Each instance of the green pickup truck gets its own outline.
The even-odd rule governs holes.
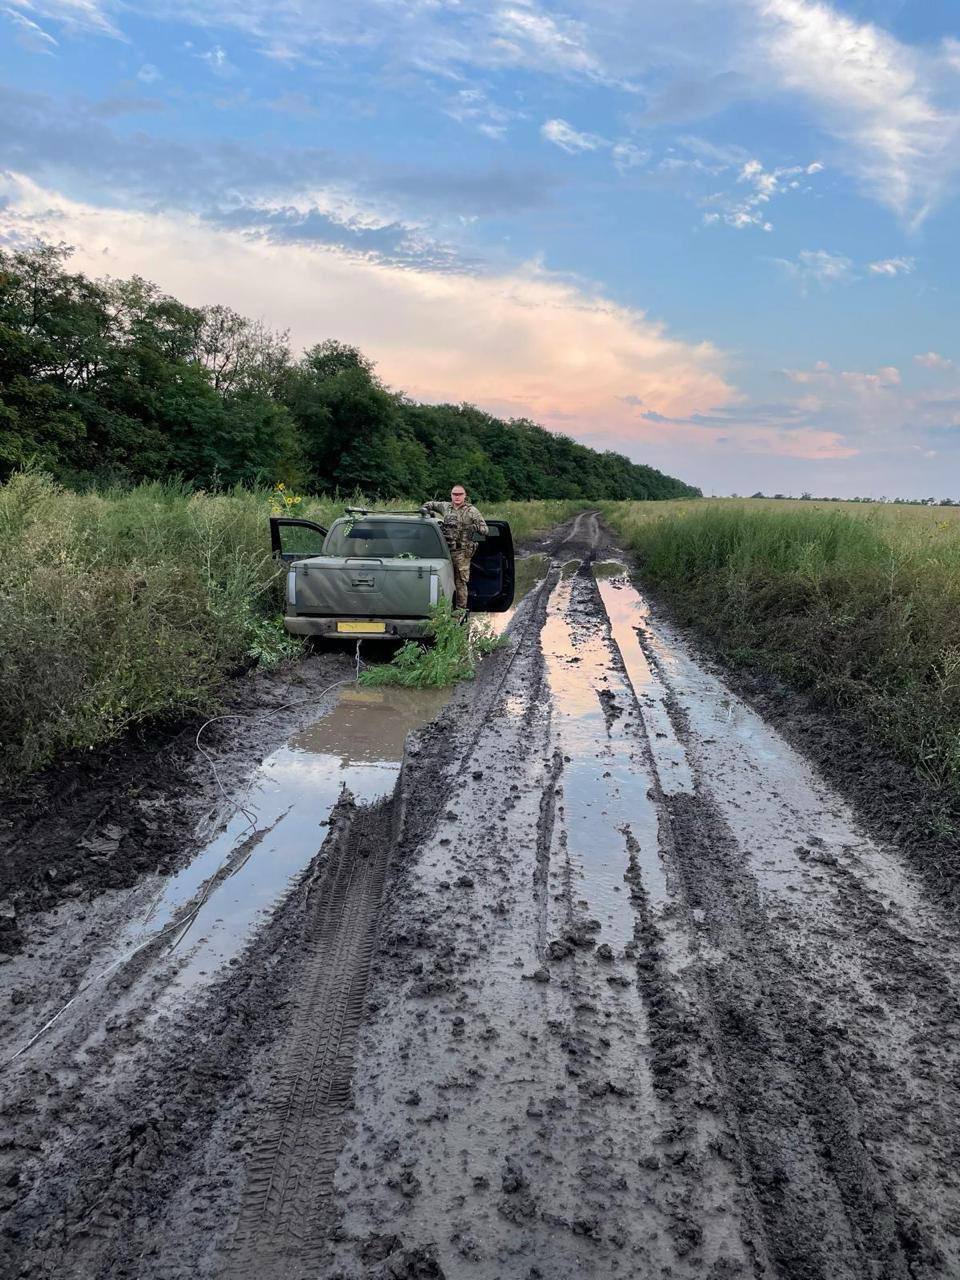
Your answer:
[[[419,512],[375,512],[350,508],[327,529],[307,520],[276,516],[270,520],[273,555],[289,565],[286,584],[285,629],[297,635],[330,638],[347,636],[402,640],[426,635],[431,608],[443,598],[454,598],[453,569],[449,551],[438,522]],[[510,609],[514,597],[515,563],[512,536],[507,521],[487,520],[489,534],[479,542],[472,562],[468,607],[473,612],[498,612]]]

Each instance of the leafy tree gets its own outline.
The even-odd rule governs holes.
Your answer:
[[[69,482],[177,477],[203,486],[283,479],[320,492],[360,489],[372,496],[443,494],[460,481],[481,501],[532,498],[661,498],[694,495],[700,491],[613,452],[599,453],[525,419],[503,421],[471,405],[419,405],[383,386],[371,361],[354,346],[329,338],[292,361],[288,339],[222,305],[192,308],[143,279],[94,281],[68,270],[69,248],[40,245],[32,250],[0,251],[0,478],[34,461]]]

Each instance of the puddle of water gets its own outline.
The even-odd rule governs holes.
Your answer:
[[[516,613],[518,607],[525,597],[546,577],[549,566],[548,556],[539,554],[516,558],[515,566],[515,583],[514,604],[510,609],[501,613],[484,615],[494,635],[503,635]]]
[[[324,842],[328,815],[346,786],[360,804],[371,803],[391,793],[400,767],[406,734],[437,716],[450,696],[450,689],[409,690],[390,687],[371,689],[348,687],[327,715],[298,732],[259,766],[242,801],[246,809],[255,811],[257,826],[253,834],[244,815],[237,814],[191,864],[168,882],[146,919],[133,926],[122,942],[123,949],[168,925],[220,868],[235,861],[237,870],[218,885],[198,911],[177,950],[185,959],[167,993],[193,985],[238,953],[261,917],[278,903],[295,877],[306,867]]]
[[[598,579],[620,577],[628,577],[628,572],[627,567],[620,561],[611,560],[613,561],[593,562],[592,569],[594,576]]]
[[[618,948],[633,939],[635,916],[624,874],[629,866],[628,838],[635,840],[645,886],[653,904],[663,903],[669,897],[659,853],[659,816],[655,805],[647,793],[651,782],[631,740],[638,730],[636,705],[630,688],[610,663],[610,652],[604,634],[594,626],[579,636],[570,621],[571,598],[584,589],[578,580],[568,579],[559,583],[551,601],[541,641],[553,700],[553,734],[564,759],[561,777],[562,800],[558,800],[558,825],[564,846],[560,855],[569,873],[568,888],[575,900],[587,900],[586,914],[601,920],[603,940]]]
[[[694,780],[686,752],[677,737],[666,708],[666,690],[658,674],[650,665],[640,644],[636,629],[646,617],[646,606],[635,589],[624,576],[598,575],[597,587],[610,625],[613,638],[619,650],[640,707],[661,788],[666,795],[693,794]]]
[[[917,887],[896,856],[865,837],[846,806],[815,773],[811,766],[771,727],[689,654],[678,634],[661,619],[652,624],[648,603],[631,588],[634,597],[631,627],[640,625],[659,667],[684,710],[692,732],[691,754],[699,774],[749,860],[759,885],[778,896],[791,889],[791,907],[820,917],[824,911],[823,867],[817,860],[821,847],[858,876],[865,873],[874,892],[901,911],[911,928],[923,931],[927,911]],[[610,592],[617,594],[612,584],[600,583],[606,608]],[[812,839],[814,858],[804,852]]]

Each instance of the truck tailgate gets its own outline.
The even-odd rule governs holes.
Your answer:
[[[291,571],[295,574],[295,613],[302,616],[393,617],[425,617],[437,599],[437,586],[431,592],[431,580],[438,581],[429,561],[318,558],[296,562]]]

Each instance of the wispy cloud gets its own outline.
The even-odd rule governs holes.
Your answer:
[[[834,370],[828,362],[819,362],[811,369],[787,369],[782,372],[791,382],[803,385],[811,385],[836,389],[841,387],[860,394],[882,393],[892,388],[899,387],[902,381],[900,370],[894,366],[884,366],[871,372]]]
[[[24,13],[17,9],[8,8],[3,11],[3,16],[13,26],[17,43],[28,52],[51,55],[58,46],[57,40]]]
[[[824,167],[819,161],[803,166],[779,167],[769,171],[757,158],[751,158],[742,164],[737,179],[737,185],[749,189],[745,195],[737,191],[717,192],[707,197],[703,202],[708,207],[703,219],[705,225],[716,225],[721,223],[739,230],[754,228],[769,232],[774,229],[769,217],[768,206],[774,198],[802,188],[802,178],[819,173]],[[728,166],[715,163],[712,170],[719,172]]]
[[[206,64],[209,69],[216,75],[222,77],[232,76],[236,70],[223,47],[218,44],[207,50],[195,52],[194,56]]]
[[[591,133],[577,130],[563,119],[556,118],[546,121],[541,128],[541,137],[571,154],[611,147],[611,143],[601,136]]]
[[[609,80],[609,73],[591,49],[587,24],[567,18],[552,16],[531,0],[520,0],[516,3],[496,7],[491,22],[493,48],[509,62],[564,73],[571,73],[601,82]]]
[[[563,119],[556,118],[546,121],[540,128],[541,137],[571,155],[590,152],[607,151],[614,166],[620,174],[625,174],[647,163],[650,158],[650,151],[628,140],[613,141],[598,134],[578,130]]]
[[[910,274],[915,270],[916,260],[912,257],[896,257],[872,262],[868,264],[868,270],[871,274],[890,277],[895,277],[901,275]]]
[[[928,369],[943,372],[953,372],[957,371],[957,365],[954,361],[935,352],[931,351],[924,354],[915,355],[914,359],[916,363]]]
[[[277,146],[263,149],[242,141],[202,138],[174,140],[141,132],[133,137],[111,128],[104,118],[103,104],[74,103],[68,119],[49,97],[0,87],[0,116],[7,127],[0,131],[0,166],[25,172],[40,182],[70,180],[110,192],[110,200],[133,206],[165,207],[215,216],[239,208],[318,210],[348,224],[381,227],[404,224],[421,244],[432,238],[438,247],[450,226],[470,217],[514,213],[548,204],[561,180],[530,167],[497,166],[438,169],[357,162],[356,158],[315,147]],[[431,237],[430,226],[440,229]]]
[[[460,89],[446,101],[444,108],[447,115],[460,123],[472,125],[482,134],[492,139],[499,140],[505,137],[511,123],[520,118],[522,113],[493,101],[483,89],[477,86]]]
[[[84,31],[119,38],[122,34],[108,14],[108,5],[105,0],[11,0],[13,9],[30,13],[39,19],[56,23],[68,31]]]
[[[817,109],[822,126],[843,145],[843,160],[874,196],[908,222],[919,223],[939,200],[956,175],[960,159],[957,146],[960,122],[955,90],[943,106],[935,99],[937,54],[927,54],[904,44],[879,26],[850,17],[830,5],[809,0],[752,0],[760,21],[757,43],[760,60],[783,89],[805,96]]]
[[[804,290],[813,283],[825,289],[835,285],[850,284],[863,278],[862,273],[883,280],[888,280],[913,273],[917,261],[911,257],[890,258],[859,265],[846,255],[835,251],[820,249],[802,251],[792,260],[777,258],[773,259],[778,268],[789,278],[800,283]]]
[[[799,283],[805,292],[813,284],[825,289],[840,284],[847,284],[857,278],[853,261],[845,255],[827,250],[819,250],[802,250],[793,261],[777,257],[774,261],[787,277]]]

